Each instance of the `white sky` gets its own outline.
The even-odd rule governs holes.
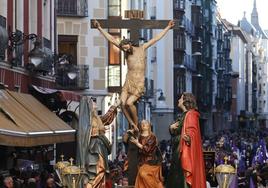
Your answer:
[[[251,13],[253,8],[253,4],[254,0],[216,0],[218,5],[218,8],[222,17],[226,19],[230,22],[236,25],[237,25],[238,21],[242,19],[244,14],[243,12],[246,11],[246,16],[248,21],[252,20],[251,19]],[[259,23],[263,30],[268,30],[268,0],[256,0],[258,14],[259,16]]]

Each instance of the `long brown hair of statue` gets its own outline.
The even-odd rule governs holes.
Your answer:
[[[149,124],[149,133],[150,135],[153,134],[152,131],[152,125],[148,120],[144,119],[140,121],[139,126],[140,131],[141,130],[141,126],[142,122],[147,122],[145,123]]]
[[[92,118],[91,121],[91,136],[97,136],[103,134],[105,134],[105,128],[102,121],[100,117],[98,116],[96,111],[93,111],[91,117]]]
[[[198,109],[195,96],[191,93],[186,93],[186,92],[182,94],[183,98],[183,105],[185,106],[186,110],[190,110],[193,109],[197,110]]]

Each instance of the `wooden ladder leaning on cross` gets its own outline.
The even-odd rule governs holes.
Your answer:
[[[91,27],[96,28],[102,33],[107,40],[116,46],[121,50],[124,51],[128,69],[125,82],[122,88],[122,91],[120,96],[121,106],[123,112],[129,123],[130,127],[129,127],[132,131],[133,136],[136,136],[138,131],[138,116],[136,107],[135,102],[143,95],[144,91],[146,62],[145,61],[146,51],[150,46],[154,44],[164,36],[171,28],[175,29],[179,29],[179,21],[163,20],[142,20],[143,12],[139,10],[130,10],[125,12],[129,19],[91,19]],[[138,163],[137,159],[138,151],[137,146],[129,142],[128,157],[128,177],[130,185],[134,185],[137,172],[137,167]],[[157,35],[152,39],[140,46],[138,45],[140,37],[139,34],[141,29],[164,29]],[[102,28],[109,29],[128,29],[130,33],[130,39],[124,39],[120,42],[117,40]]]

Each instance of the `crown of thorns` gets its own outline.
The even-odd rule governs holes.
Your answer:
[[[122,47],[123,45],[132,44],[134,43],[129,39],[123,38],[120,42],[119,46]]]

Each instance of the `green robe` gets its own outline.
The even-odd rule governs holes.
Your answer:
[[[101,155],[103,158],[105,164],[104,165],[106,173],[109,173],[108,156],[111,152],[111,146],[109,141],[105,135],[97,135],[99,136],[95,136],[91,137],[90,143],[88,149],[88,151],[86,159],[86,169],[88,177],[90,180],[94,179],[97,175],[97,164],[99,159],[99,155]]]
[[[181,135],[181,131],[183,126],[183,123],[186,113],[185,111],[180,118],[178,120],[179,125],[178,128],[174,132],[170,132],[170,133],[172,137],[172,156],[170,169],[168,175],[166,186],[168,188],[187,188],[190,186],[187,186],[182,169],[181,164],[179,153],[179,147]]]

